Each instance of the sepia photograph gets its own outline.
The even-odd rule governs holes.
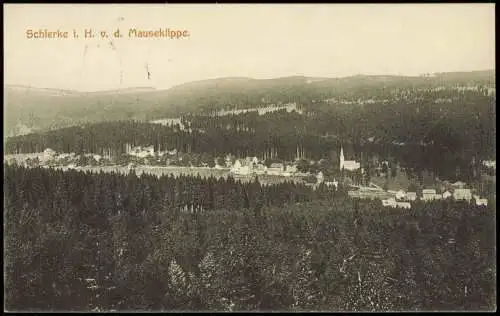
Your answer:
[[[496,240],[496,141],[495,4],[3,4],[4,83],[4,162],[4,312],[427,312],[493,312],[497,309]]]

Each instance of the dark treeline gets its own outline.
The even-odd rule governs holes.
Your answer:
[[[493,209],[443,201],[416,205],[412,210],[382,208],[380,201],[355,201],[327,192],[314,196],[304,187],[291,188],[289,184],[264,188],[256,183],[244,185],[232,180],[204,180],[188,177],[176,179],[134,175],[96,174],[5,166],[4,194],[6,310],[86,310],[96,308],[100,310],[203,310],[221,311],[254,310],[368,310],[372,311],[403,310],[490,310],[496,307],[495,278],[495,225]],[[203,212],[183,212],[181,206],[187,201],[199,201],[212,210]],[[199,186],[214,190],[199,200],[189,192],[207,192]]]
[[[65,171],[53,169],[36,168],[28,169],[17,166],[6,165],[6,174],[5,178],[8,183],[20,182],[22,187],[7,188],[8,192],[14,192],[18,191],[22,194],[20,198],[44,207],[53,207],[48,202],[58,198],[58,196],[46,195],[45,193],[59,194],[70,202],[66,207],[94,209],[114,213],[122,211],[136,211],[136,207],[140,205],[142,210],[163,208],[193,211],[208,211],[216,209],[237,209],[244,208],[258,210],[264,206],[310,201],[329,190],[323,186],[317,191],[301,183],[287,182],[270,185],[261,185],[257,178],[252,182],[243,183],[231,177],[225,178],[205,178],[190,176],[183,176],[177,177],[166,175],[159,177],[145,173],[137,177],[133,171],[127,175],[101,172],[95,175],[90,172]],[[96,200],[92,199],[93,204],[85,204],[90,197],[103,195],[107,198]],[[26,174],[31,178],[31,182],[26,182]],[[108,208],[113,205],[113,209]]]

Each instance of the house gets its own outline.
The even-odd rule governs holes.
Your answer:
[[[401,200],[406,198],[406,192],[402,190],[399,190],[395,195],[396,199],[400,199]]]
[[[483,165],[488,168],[495,169],[496,169],[496,161],[494,160],[486,160],[482,162]]]
[[[468,189],[459,188],[454,190],[453,196],[455,200],[465,200],[470,201],[472,198],[471,190],[469,189]]]
[[[452,197],[452,193],[448,192],[450,191],[446,191],[442,194],[442,198],[445,199],[447,199],[451,197]]]
[[[396,202],[396,206],[400,208],[410,209],[411,208],[411,204],[408,202]]]
[[[247,163],[247,164],[252,166],[252,168],[259,163],[259,161],[257,157],[246,157],[245,159]]]
[[[385,206],[392,207],[396,207],[397,205],[396,200],[393,198],[388,198],[390,199],[386,199],[382,200],[382,205]]]
[[[483,199],[480,198],[475,200],[476,201],[476,205],[479,206],[486,206],[488,205],[488,201],[487,199]]]
[[[423,200],[426,201],[430,201],[440,199],[443,197],[439,194],[437,194],[435,189],[424,189],[422,192],[423,196]]]
[[[259,162],[257,164],[253,165],[253,169],[256,174],[266,174],[267,170],[267,168],[263,163]]]
[[[432,195],[436,194],[436,190],[434,189],[423,189],[422,192],[423,195]]]
[[[393,195],[395,198],[400,200],[405,198],[406,197],[406,193],[402,190],[396,191],[392,190],[388,190],[387,192]]]
[[[138,146],[131,148],[130,147],[127,149],[127,153],[132,156],[134,156],[140,158],[144,158],[148,156],[154,156],[155,152],[154,150],[154,146],[151,145],[151,146],[144,147]]]
[[[406,195],[406,199],[409,201],[414,201],[417,199],[417,195],[416,192],[407,192]]]
[[[270,175],[282,175],[282,174],[284,171],[284,165],[281,163],[272,163],[268,169],[267,167],[267,174]]]
[[[344,157],[343,148],[341,145],[340,156],[340,170],[344,170],[343,169],[347,170],[352,171],[356,170],[360,168],[360,163],[353,160],[345,160]]]
[[[246,160],[243,160],[237,159],[232,167],[231,166],[230,172],[231,172],[238,175],[248,175],[252,173],[253,173],[253,165],[249,164],[250,163]]]
[[[57,158],[62,159],[70,158],[74,158],[75,157],[74,153],[68,154],[70,153],[59,153],[61,154],[57,155]]]
[[[56,154],[57,153],[53,150],[49,148],[48,148],[44,150],[43,155],[44,160],[48,160],[54,158]]]
[[[170,151],[167,151],[167,155],[168,154],[172,156],[177,154],[177,149],[174,149]]]

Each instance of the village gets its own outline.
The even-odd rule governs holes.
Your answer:
[[[472,189],[466,187],[466,184],[462,182],[456,182],[445,187],[442,193],[438,193],[436,189],[426,188],[422,189],[420,193],[410,191],[406,193],[404,189],[394,190],[385,190],[372,182],[367,186],[351,184],[347,186],[352,190],[348,190],[348,196],[359,199],[376,199],[381,200],[383,206],[404,208],[408,209],[411,208],[411,203],[418,200],[426,202],[451,199],[458,201],[474,202],[477,206],[488,206],[488,200],[472,193]],[[269,174],[287,177],[295,175],[306,177],[312,175],[309,173],[302,173],[297,170],[297,166],[293,164],[273,163],[267,168],[263,162],[258,160],[257,157],[248,157],[244,159],[238,159],[231,167],[231,172],[236,175],[245,176],[264,174]],[[340,149],[340,171],[351,171],[362,170],[360,162],[353,160],[345,160],[343,148]],[[322,184],[335,189],[339,188],[339,181],[335,179],[329,181],[325,180],[323,172],[319,171],[316,175],[316,182],[305,184],[315,189]],[[488,166],[496,167],[495,162],[487,162]]]
[[[363,199],[380,200],[383,206],[394,208],[403,208],[408,209],[417,201],[428,202],[440,200],[447,200],[464,201],[481,206],[488,206],[488,199],[476,194],[474,189],[468,187],[464,182],[445,183],[439,189],[422,187],[418,190],[407,190],[403,187],[388,189],[371,182],[367,185],[362,185],[358,182],[352,180],[351,173],[366,172],[358,161],[345,159],[343,148],[341,146],[339,158],[339,178],[326,177],[322,171],[315,173],[300,171],[296,162],[276,162],[268,163],[256,157],[237,158],[232,155],[228,155],[223,159],[217,159],[211,164],[202,161],[199,165],[178,166],[180,172],[191,173],[207,169],[210,176],[232,176],[239,180],[247,182],[259,177],[275,178],[281,181],[301,182],[315,190],[323,185],[332,190],[338,190],[340,186],[347,190],[347,195],[354,199]],[[83,159],[74,153],[57,153],[48,147],[43,153],[25,154],[20,157],[5,156],[4,161],[12,163],[15,159],[17,164],[22,164],[32,167],[40,166],[47,167],[63,166],[67,169],[78,169],[108,166],[116,165],[110,155],[104,155],[90,154],[82,155],[86,160],[83,166],[77,161]],[[166,173],[177,174],[171,169],[176,167],[175,160],[182,161],[177,150],[156,151],[152,145],[145,147],[126,145],[126,154],[135,162],[128,162],[125,171],[129,172],[144,165],[151,165],[151,161],[164,157],[173,157],[167,160],[168,167],[155,166],[162,174]],[[486,161],[482,163],[489,168],[496,169],[496,161]],[[149,172],[146,168],[141,172]],[[264,184],[270,183],[264,180]]]

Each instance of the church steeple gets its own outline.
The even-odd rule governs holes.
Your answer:
[[[341,171],[344,167],[344,157],[343,148],[341,144],[340,157],[340,163],[339,165]]]

